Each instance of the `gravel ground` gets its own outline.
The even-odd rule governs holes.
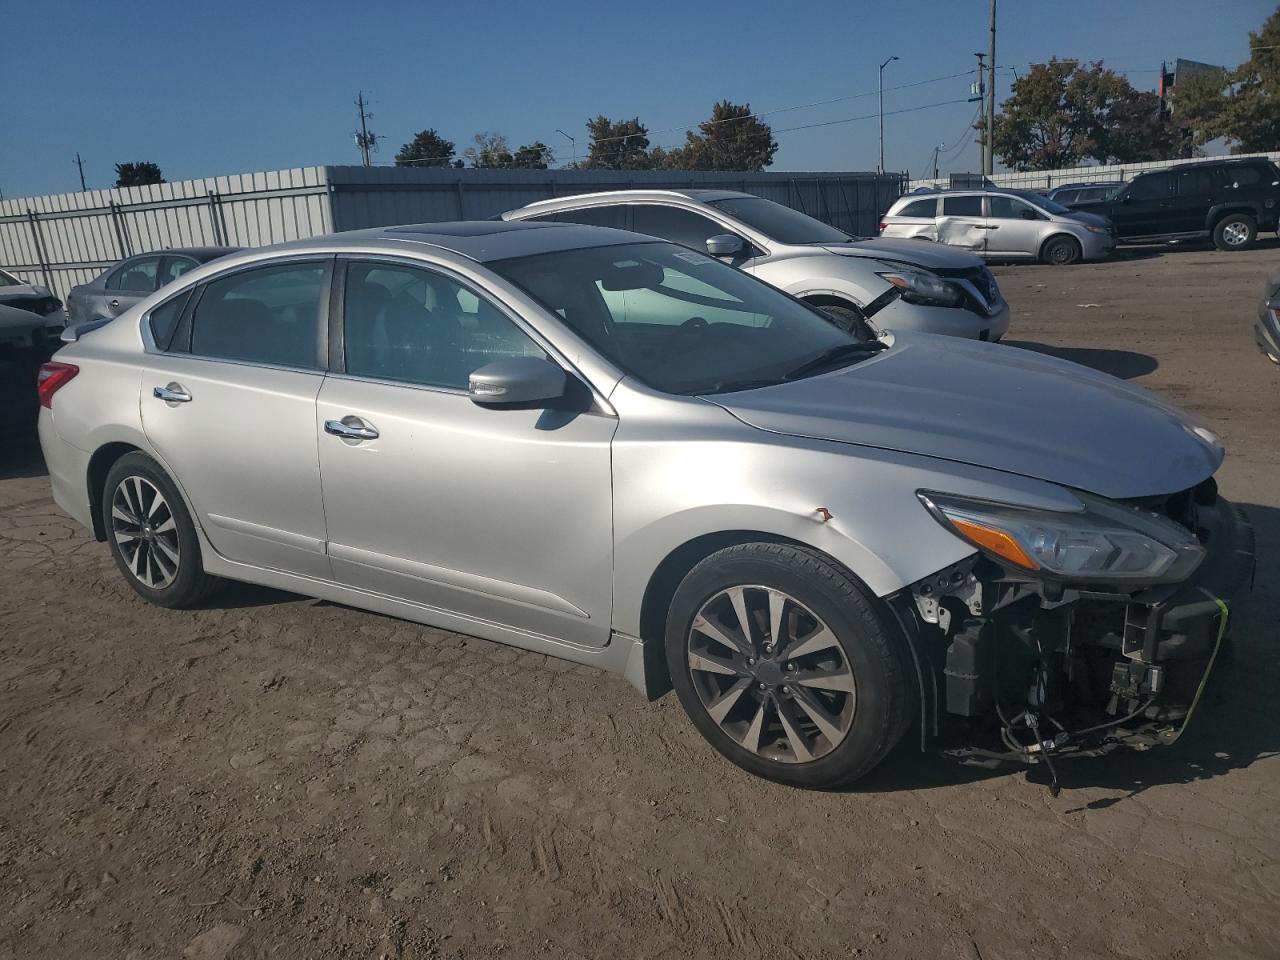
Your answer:
[[[1054,800],[1038,775],[964,768],[904,746],[855,791],[833,795],[796,792],[750,778],[718,758],[685,721],[673,697],[647,705],[620,679],[508,648],[296,596],[237,585],[194,614],[147,607],[119,578],[106,553],[53,506],[38,454],[29,444],[4,447],[0,478],[0,956],[29,958],[580,957],[958,958],[1259,958],[1280,956],[1280,678],[1276,650],[1280,374],[1253,347],[1250,319],[1263,277],[1280,249],[1240,253],[1143,251],[1112,263],[1059,269],[1018,265],[997,270],[1014,312],[1011,340],[1134,379],[1191,409],[1222,435],[1231,454],[1219,476],[1224,494],[1245,506],[1259,532],[1257,588],[1236,606],[1237,657],[1228,674],[1226,703],[1205,714],[1175,749],[1064,764],[1065,790]]]

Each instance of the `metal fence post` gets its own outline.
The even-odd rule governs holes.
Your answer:
[[[464,186],[460,177],[454,181],[458,211],[458,220],[466,220],[465,204],[464,197]]]
[[[132,255],[131,249],[128,238],[127,226],[123,221],[119,205],[113,200],[108,204],[121,259]]]
[[[40,269],[45,286],[53,291],[53,284],[51,271],[45,255],[43,242],[39,225],[39,218],[36,212],[29,207],[27,211],[28,222],[30,227]]]

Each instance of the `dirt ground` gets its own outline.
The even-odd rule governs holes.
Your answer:
[[[194,614],[147,607],[120,579],[104,546],[92,542],[53,506],[37,450],[8,445],[0,462],[0,958],[636,957],[901,958],[1259,958],[1280,956],[1280,660],[1277,656],[1277,546],[1280,542],[1280,373],[1254,349],[1250,320],[1264,275],[1280,256],[1274,245],[1248,254],[1147,250],[1101,266],[999,268],[1015,316],[1009,339],[1133,379],[1193,410],[1224,437],[1230,456],[1219,476],[1224,494],[1245,506],[1259,532],[1257,588],[1236,605],[1237,658],[1228,675],[1228,700],[1170,750],[1064,764],[1064,792],[1054,800],[1038,775],[964,768],[905,744],[869,779],[847,794],[806,794],[753,779],[720,759],[685,720],[673,696],[650,706],[619,678],[504,647],[300,597],[237,585]]]

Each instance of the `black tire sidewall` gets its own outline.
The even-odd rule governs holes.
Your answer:
[[[874,767],[906,731],[906,698],[904,664],[895,637],[876,612],[870,594],[843,571],[818,554],[785,545],[755,544],[720,551],[694,568],[677,589],[668,614],[665,642],[671,680],[682,705],[699,732],[726,758],[751,773],[773,781],[809,789],[826,789],[850,783]],[[694,617],[708,599],[731,585],[766,585],[788,593],[822,619],[837,636],[854,675],[857,687],[854,723],[843,741],[830,753],[809,763],[791,764],[767,760],[741,747],[709,717],[693,685],[687,662],[687,637]],[[828,577],[813,577],[809,563],[822,563],[829,572],[844,579],[845,592],[830,589]],[[860,596],[851,603],[847,591],[850,587]]]
[[[109,469],[103,488],[101,506],[103,526],[112,556],[123,577],[141,597],[161,607],[179,608],[195,604],[207,594],[210,578],[204,573],[199,541],[185,501],[162,467],[152,458],[141,452],[125,454]],[[158,590],[141,583],[129,568],[112,533],[112,501],[115,491],[122,480],[130,476],[142,477],[156,486],[163,495],[172,512],[178,532],[179,544],[179,568],[177,578],[166,587]]]
[[[1078,241],[1066,236],[1058,236],[1049,240],[1044,247],[1043,258],[1047,264],[1058,266],[1071,265],[1079,261],[1082,257],[1082,249]],[[1060,260],[1054,257],[1054,251],[1063,248],[1070,250],[1070,255],[1065,259]]]
[[[1221,251],[1232,252],[1250,249],[1257,240],[1257,225],[1253,218],[1244,214],[1228,214],[1214,227],[1213,238],[1215,247]],[[1241,223],[1249,227],[1249,237],[1244,243],[1232,245],[1225,241],[1225,228],[1232,223]]]

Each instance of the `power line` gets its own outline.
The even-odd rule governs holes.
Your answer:
[[[836,125],[863,120],[874,119],[880,115],[876,113],[820,122],[775,130],[774,133],[785,133]],[[891,116],[915,112],[953,104],[969,102],[967,98],[954,99],[886,112],[884,116]]]

